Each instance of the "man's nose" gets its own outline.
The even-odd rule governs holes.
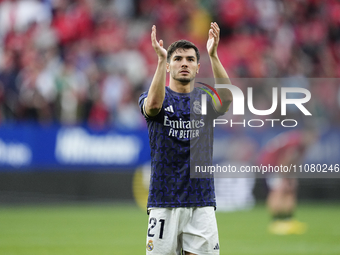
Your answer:
[[[185,59],[182,63],[182,67],[187,67],[188,65]]]

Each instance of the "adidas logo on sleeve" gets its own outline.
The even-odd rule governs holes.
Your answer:
[[[171,105],[167,107],[163,110],[174,113],[173,106]]]

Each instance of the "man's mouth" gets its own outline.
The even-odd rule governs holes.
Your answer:
[[[181,70],[180,73],[183,74],[189,74],[191,73],[187,70]]]

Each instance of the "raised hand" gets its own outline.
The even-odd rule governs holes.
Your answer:
[[[166,49],[163,48],[163,40],[161,40],[158,42],[156,38],[156,26],[154,25],[152,26],[152,30],[151,37],[152,45],[154,49],[157,54],[159,59],[166,59],[167,55],[167,53]]]
[[[209,31],[209,37],[207,43],[207,49],[209,56],[217,56],[217,47],[219,42],[220,36],[220,29],[217,23],[216,22],[212,22],[211,25],[211,27]]]

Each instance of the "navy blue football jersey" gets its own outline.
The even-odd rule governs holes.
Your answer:
[[[143,104],[149,92],[144,92],[139,99],[139,107],[147,122],[150,146],[151,150],[151,172],[148,202],[147,207],[188,207],[215,206],[214,178],[190,178],[190,169],[194,165],[207,166],[212,165],[213,141],[213,120],[222,114],[216,112],[212,104],[211,98],[207,95],[207,115],[201,115],[201,94],[206,92],[196,88],[190,93],[176,93],[166,86],[164,102],[159,114],[154,117],[149,117],[144,113]]]

